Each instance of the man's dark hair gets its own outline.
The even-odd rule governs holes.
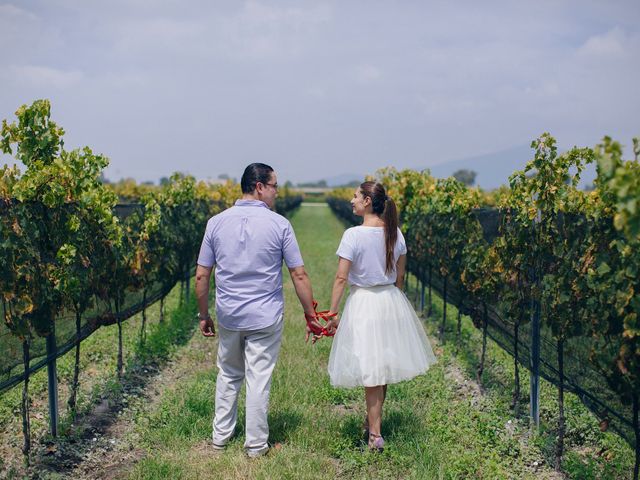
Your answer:
[[[242,193],[247,194],[252,193],[255,189],[257,183],[259,182],[264,184],[268,183],[271,178],[271,174],[274,170],[268,165],[261,163],[252,163],[246,167],[241,179],[241,187]]]

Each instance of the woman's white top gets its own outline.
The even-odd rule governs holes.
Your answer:
[[[391,284],[395,283],[397,276],[395,267],[399,256],[407,253],[405,240],[399,228],[396,243],[394,249],[394,268],[389,274],[385,274],[386,264],[386,257],[384,227],[357,226],[347,229],[344,233],[336,254],[340,257],[352,261],[348,277],[348,283],[355,286],[366,287]]]

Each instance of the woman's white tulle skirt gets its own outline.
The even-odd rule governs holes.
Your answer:
[[[403,292],[394,285],[384,285],[372,287],[361,287],[351,286],[351,292],[346,301],[337,332],[333,340],[328,367],[331,385],[346,387],[386,385],[410,379],[427,371],[436,359],[422,325],[409,301]]]

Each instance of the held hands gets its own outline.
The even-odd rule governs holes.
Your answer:
[[[335,314],[335,317],[328,321],[325,327],[327,331],[333,335],[336,333],[340,322],[339,314]]]
[[[309,337],[312,335],[312,343],[314,343],[323,336],[334,336],[336,332],[339,323],[338,314],[339,313],[327,311],[317,311],[317,303],[314,299],[313,305],[314,309],[314,314],[305,313],[305,319],[307,323],[306,330],[305,342],[308,342]],[[321,319],[325,322],[324,326],[318,321]]]

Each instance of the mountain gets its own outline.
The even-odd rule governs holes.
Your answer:
[[[477,174],[475,184],[486,190],[491,190],[503,185],[508,185],[509,176],[516,170],[522,170],[533,157],[535,152],[529,145],[520,145],[512,148],[491,153],[454,160],[427,167],[418,167],[414,170],[429,169],[432,176],[439,178],[445,178],[450,176],[458,170],[463,169],[474,170]],[[349,173],[324,179],[329,187],[334,187],[344,185],[354,180],[363,181],[364,175]],[[587,166],[581,176],[580,188],[590,185],[595,178],[595,166],[593,164]],[[562,153],[568,149],[559,148],[558,153]]]
[[[490,190],[508,184],[509,177],[514,171],[523,169],[528,161],[534,157],[534,151],[528,144],[492,153],[455,160],[428,167],[432,176],[439,178],[445,178],[450,176],[458,170],[463,169],[474,170],[477,174],[475,184],[486,190]],[[595,165],[588,165],[581,176],[580,188],[590,185],[595,177]],[[565,151],[559,148],[559,153]]]
[[[336,187],[344,185],[356,180],[360,181],[360,182],[364,181],[364,174],[359,174],[348,173],[328,178],[325,179],[329,187]]]
[[[477,174],[475,184],[487,190],[493,189],[503,185],[507,185],[509,176],[516,170],[523,169],[526,164],[533,156],[533,150],[528,146],[519,146],[505,150],[483,155],[475,156],[454,160],[428,167],[432,176],[440,178],[445,178],[450,176],[458,170],[463,169],[474,170]]]

